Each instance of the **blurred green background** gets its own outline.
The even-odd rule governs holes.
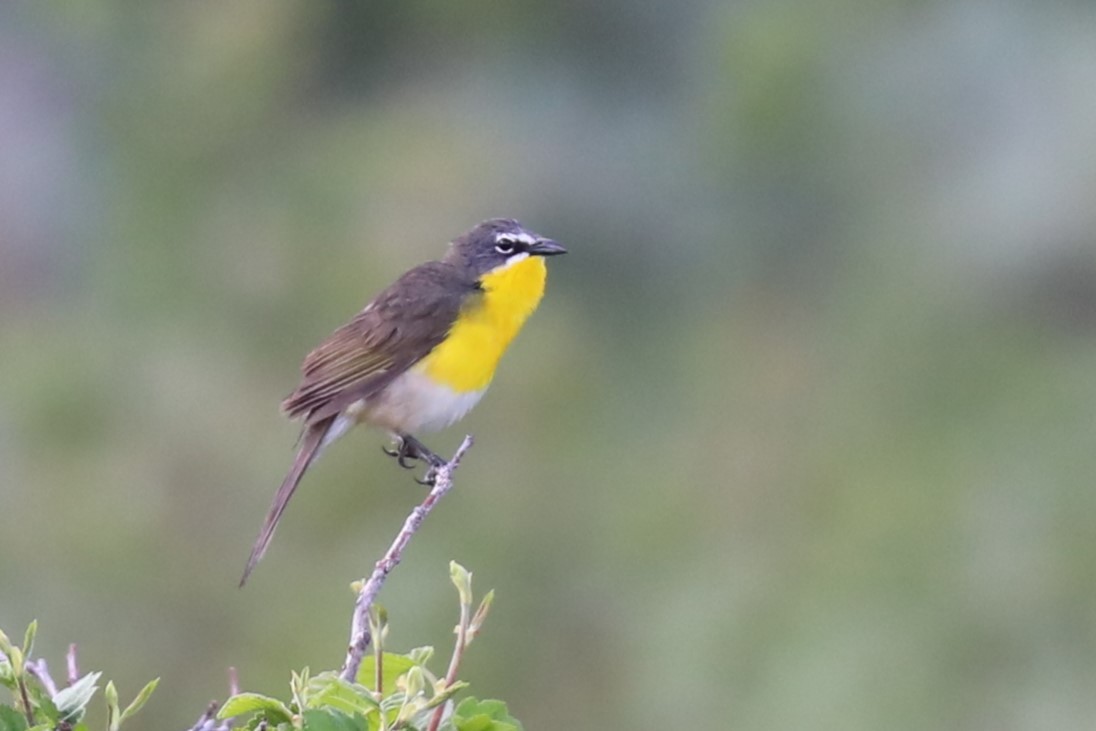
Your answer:
[[[0,627],[16,635],[37,616],[42,652],[60,669],[66,643],[78,642],[83,665],[116,679],[125,700],[154,675],[164,682],[134,729],[185,728],[226,686],[226,667],[237,666],[244,688],[284,695],[289,669],[341,664],[352,602],[347,583],[369,571],[421,492],[380,450],[382,434],[356,430],[313,468],[247,589],[235,588],[253,537],[291,458],[297,428],[277,413],[305,353],[407,267],[441,254],[447,240],[487,216],[513,216],[572,250],[552,263],[548,294],[473,416],[428,443],[450,452],[466,430],[478,436],[451,494],[431,517],[381,594],[394,623],[391,646],[449,645],[457,606],[446,563],[457,558],[499,594],[494,613],[464,667],[476,695],[504,698],[528,729],[1092,729],[1096,692],[1096,8],[1082,1],[816,2],[805,0],[490,3],[242,0],[147,3],[5,2],[0,8]]]

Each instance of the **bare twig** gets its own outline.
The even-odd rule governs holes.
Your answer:
[[[413,509],[394,541],[382,559],[378,561],[372,574],[359,591],[353,615],[349,646],[340,677],[347,682],[354,682],[366,651],[372,639],[369,624],[370,610],[387,576],[400,561],[405,547],[435,505],[452,487],[452,476],[465,453],[473,445],[473,439],[469,434],[448,462],[438,468],[433,487],[424,501]]]
[[[35,724],[35,718],[30,700],[24,675],[20,674],[16,679],[18,690],[19,690],[24,714],[27,720],[28,725],[33,727]]]

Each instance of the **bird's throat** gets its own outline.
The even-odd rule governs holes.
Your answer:
[[[447,338],[415,367],[422,372],[436,382],[460,392],[483,390],[489,384],[502,354],[540,302],[545,287],[546,267],[542,257],[532,256],[484,275],[480,280],[482,293],[471,298],[458,317]]]

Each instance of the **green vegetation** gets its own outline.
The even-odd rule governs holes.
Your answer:
[[[237,692],[220,707],[217,718],[253,731],[522,731],[522,725],[510,715],[504,702],[465,697],[453,708],[454,698],[469,685],[456,676],[465,651],[479,633],[493,602],[494,591],[488,592],[473,612],[472,575],[463,567],[452,561],[450,574],[460,600],[460,619],[454,631],[456,642],[445,673],[439,676],[427,668],[435,649],[425,645],[401,655],[384,650],[389,629],[386,611],[375,605],[371,614],[372,654],[364,659],[354,681],[344,680],[338,672],[328,671],[312,675],[308,668],[292,674],[288,701],[252,692]],[[28,668],[38,623],[30,623],[21,646],[15,645],[0,631],[0,683],[11,691],[12,705],[0,705],[0,731],[90,731],[84,721],[87,707],[97,690],[101,672],[88,673],[59,688],[40,661]],[[148,683],[131,703],[121,710],[114,682],[107,682],[104,692],[106,703],[105,731],[116,731],[143,707],[159,683],[158,679]]]
[[[74,679],[65,687],[55,687],[53,679],[44,673],[44,664],[38,663],[33,670],[29,666],[38,624],[33,622],[27,627],[23,645],[14,645],[4,633],[0,630],[0,683],[12,693],[12,705],[0,705],[0,731],[89,731],[89,726],[83,722],[89,704],[96,693],[102,672],[91,672]],[[108,680],[103,693],[106,703],[105,731],[118,731],[124,722],[136,715],[146,703],[159,683],[158,678],[148,683],[124,709],[120,707],[118,693],[113,682]]]

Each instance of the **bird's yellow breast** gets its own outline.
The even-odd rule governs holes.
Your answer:
[[[503,353],[542,298],[546,279],[546,267],[542,257],[532,256],[486,274],[479,281],[484,294],[476,296],[462,309],[447,338],[417,365],[416,369],[426,374],[433,380],[459,392],[478,391],[488,386]]]

